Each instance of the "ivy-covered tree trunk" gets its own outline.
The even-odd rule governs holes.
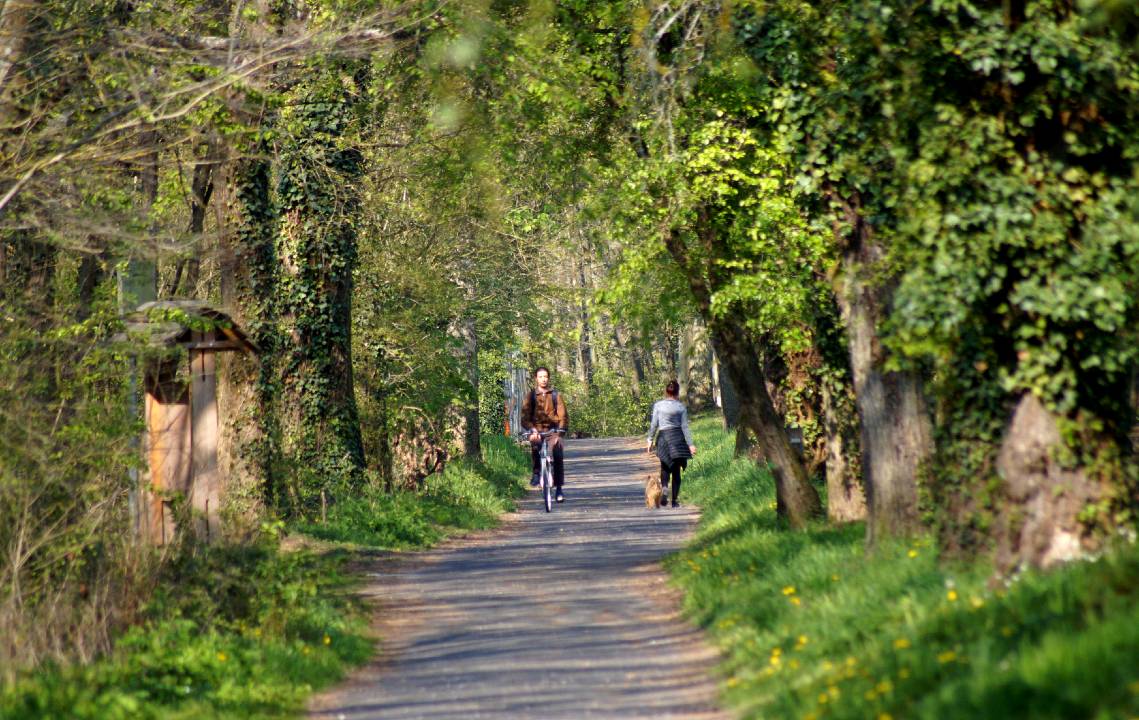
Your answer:
[[[842,286],[837,298],[848,333],[851,365],[860,422],[862,471],[868,509],[867,538],[870,546],[880,537],[912,534],[918,527],[917,475],[933,451],[932,426],[920,378],[912,372],[887,371],[883,367],[885,354],[877,330],[888,315],[890,304],[890,287],[868,276],[884,256],[870,228],[853,205],[848,203],[844,206],[849,235],[836,234],[844,246]]]
[[[277,224],[271,197],[271,175],[269,162],[261,158],[244,158],[232,163],[225,183],[226,225],[221,232],[221,293],[223,305],[259,349],[257,358],[232,352],[224,354],[219,365],[219,464],[223,485],[223,495],[238,533],[248,529],[241,520],[250,518],[262,502],[284,508],[286,499],[279,475],[280,457],[276,373],[279,344],[276,304],[278,263],[275,244]]]
[[[824,380],[821,385],[824,432],[826,452],[825,469],[827,492],[827,517],[831,522],[842,523],[865,519],[867,514],[866,500],[857,466],[857,432],[843,410],[844,403],[836,396],[836,391]]]
[[[1088,533],[1082,517],[1087,508],[1096,508],[1112,492],[1107,477],[1096,477],[1087,466],[1063,462],[1063,458],[1070,453],[1061,434],[1059,420],[1034,394],[1026,393],[1020,399],[1003,439],[997,459],[997,468],[1004,481],[1004,500],[1008,510],[999,514],[996,532],[996,563],[998,571],[1005,573],[1027,566],[1046,567],[1077,558],[1098,547],[1102,539]]]
[[[316,89],[297,104],[288,120],[288,142],[282,149],[278,192],[282,222],[278,238],[278,254],[282,272],[279,289],[282,335],[286,338],[281,370],[282,446],[286,458],[299,472],[298,494],[307,507],[316,507],[321,491],[356,487],[363,479],[364,455],[352,375],[351,348],[351,300],[357,251],[355,223],[359,209],[358,182],[364,160],[358,151],[337,146],[349,120],[338,83],[329,82],[324,90],[336,94],[325,100]]]

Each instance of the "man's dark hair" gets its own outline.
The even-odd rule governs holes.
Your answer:
[[[546,370],[547,375],[550,375],[550,372],[548,368],[544,366],[538,366],[534,371],[534,376],[536,377],[539,372],[544,370],[545,372]]]

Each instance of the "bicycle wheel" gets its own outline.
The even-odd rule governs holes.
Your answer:
[[[542,479],[543,493],[546,513],[550,512],[552,507],[553,493],[551,473],[547,464],[543,468]]]

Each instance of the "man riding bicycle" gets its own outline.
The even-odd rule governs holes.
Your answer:
[[[553,459],[553,475],[556,492],[555,499],[559,503],[564,501],[563,487],[564,479],[564,468],[562,435],[568,427],[568,416],[564,401],[550,385],[550,373],[546,367],[538,367],[535,372],[535,387],[523,399],[521,411],[521,423],[523,428],[529,431],[528,438],[531,444],[533,474],[530,482],[531,486],[538,486],[541,469],[540,451],[542,440],[541,434],[551,430],[558,431],[548,436],[549,449]]]

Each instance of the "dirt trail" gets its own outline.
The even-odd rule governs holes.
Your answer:
[[[659,560],[687,540],[697,518],[691,508],[646,510],[641,483],[648,467],[643,449],[625,440],[580,440],[567,442],[567,501],[546,515],[535,492],[525,498],[502,530],[446,545],[386,568],[365,591],[381,604],[382,658],[312,702],[312,717],[457,720],[475,718],[728,718],[716,708],[713,669],[718,657],[676,613],[677,599],[665,584]]]

